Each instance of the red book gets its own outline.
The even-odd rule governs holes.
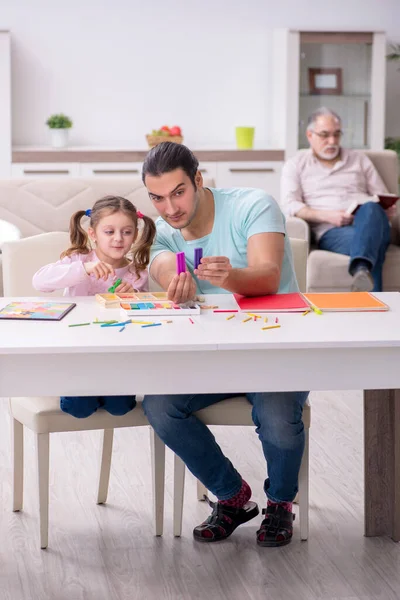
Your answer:
[[[245,312],[303,312],[310,309],[309,305],[300,293],[291,293],[287,294],[278,294],[263,296],[251,297],[247,297],[237,294],[233,294],[241,310]]]
[[[385,211],[390,208],[400,199],[397,194],[392,194],[389,193],[385,194],[380,194],[368,197],[365,201],[361,202],[357,200],[350,204],[346,211],[347,214],[355,214],[355,213],[361,205],[367,202],[375,202],[380,204]]]

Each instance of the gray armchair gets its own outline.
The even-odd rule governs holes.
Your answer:
[[[324,292],[351,291],[352,279],[348,272],[349,257],[344,255],[314,248],[310,245],[310,251],[307,263],[307,292]],[[400,291],[400,200],[397,204],[397,216],[391,219],[392,225],[392,242],[387,252],[383,270],[383,291]],[[399,186],[399,162],[396,152],[389,150],[382,151],[364,151],[376,168],[387,187],[389,192],[398,194]],[[290,216],[287,220],[287,233],[290,238],[299,238],[305,240],[310,244],[310,233],[309,225],[302,219]]]

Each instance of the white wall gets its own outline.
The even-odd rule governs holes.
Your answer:
[[[256,125],[256,144],[263,147],[270,142],[266,116],[270,102],[270,91],[268,85],[268,37],[272,28],[279,27],[307,30],[386,30],[390,39],[400,42],[400,21],[399,0],[338,0],[334,3],[325,3],[323,11],[318,0],[245,0],[85,0],[34,0],[0,0],[0,28],[12,30],[13,145],[40,145],[48,143],[48,134],[44,122],[51,112],[63,111],[73,118],[74,126],[71,135],[71,144],[145,147],[144,133],[164,124],[181,124],[187,144],[198,147],[234,144],[234,125]],[[400,135],[400,73],[390,64],[387,97],[388,114],[386,131],[391,135]]]

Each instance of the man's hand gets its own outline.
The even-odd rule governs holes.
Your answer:
[[[168,299],[176,304],[182,304],[189,301],[194,300],[196,293],[196,284],[194,280],[189,272],[185,272],[174,276],[170,283],[167,291],[167,295]]]
[[[389,219],[393,218],[397,216],[397,209],[396,205],[394,205],[385,210],[385,212],[386,214]]]
[[[205,257],[201,259],[201,263],[194,272],[199,280],[206,280],[216,287],[222,287],[228,278],[232,268],[229,258],[222,256],[217,256],[215,257]]]
[[[326,212],[326,222],[331,224],[337,227],[341,227],[351,225],[355,217],[351,214],[349,214],[342,210],[337,210],[330,211],[323,211]]]

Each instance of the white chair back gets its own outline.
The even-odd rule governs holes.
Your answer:
[[[308,242],[305,240],[293,238],[290,238],[290,240],[292,251],[294,267],[295,272],[300,291],[306,293],[307,272]]]
[[[17,240],[21,237],[21,233],[19,229],[13,224],[7,221],[0,220],[0,250],[1,252],[2,246],[5,242],[13,240]]]
[[[65,232],[51,232],[4,243],[2,250],[3,260],[3,275],[4,295],[9,297],[28,296],[43,296],[44,294],[34,289],[32,285],[32,279],[35,272],[45,265],[59,260],[61,252],[68,248],[69,242],[69,234]],[[50,294],[45,295],[56,295],[60,296],[60,290]]]
[[[42,291],[38,293],[32,286],[32,278],[36,271],[43,266],[58,260],[62,251],[69,246],[69,235],[65,232],[51,232],[4,243],[3,248],[3,273],[4,295],[10,297],[43,295]],[[306,279],[308,246],[306,241],[292,238],[290,240],[296,277],[301,291],[306,292]],[[152,281],[151,289],[158,289]],[[61,295],[59,290],[50,295]]]

